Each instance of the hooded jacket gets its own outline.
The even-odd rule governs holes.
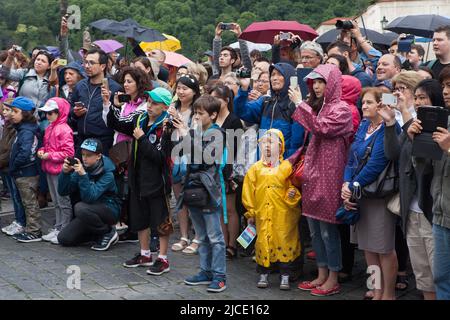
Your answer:
[[[38,174],[38,170],[36,158],[36,154],[38,145],[38,139],[40,132],[39,126],[35,123],[26,122],[22,122],[13,126],[17,132],[16,138],[12,146],[9,164],[9,172],[11,176],[15,178],[37,176]]]
[[[305,161],[302,188],[302,194],[303,200],[302,209],[305,216],[329,223],[336,223],[335,213],[341,205],[341,189],[343,181],[343,175],[350,143],[350,138],[353,132],[351,111],[347,103],[341,101],[342,87],[341,89],[342,74],[336,66],[328,64],[319,66],[313,70],[322,76],[326,83],[323,106],[317,114],[306,102],[301,102],[293,115],[293,119],[303,125],[306,131],[313,133],[305,155]],[[311,93],[313,81],[309,80],[308,85]]]
[[[16,137],[16,131],[12,123],[8,121],[4,124],[2,136],[0,140],[0,170],[5,171],[9,170],[8,169],[10,158],[11,148],[14,141]]]
[[[57,175],[61,172],[64,161],[65,158],[74,156],[74,143],[72,130],[67,123],[70,110],[70,105],[67,100],[60,98],[50,98],[58,104],[59,111],[59,115],[55,122],[52,123],[46,128],[44,136],[43,145],[41,149],[44,153],[48,153],[48,157],[46,160],[42,160],[42,170],[52,175]]]
[[[362,88],[360,81],[356,78],[352,76],[344,75],[342,77],[342,95],[341,99],[349,105],[351,109],[352,116],[353,130],[353,135],[357,132],[361,119],[358,109],[356,105],[361,94]]]
[[[290,77],[297,76],[296,70],[290,64],[284,63],[279,63],[270,67],[270,76],[275,68],[283,75],[285,81],[284,86],[281,91],[277,92],[274,91],[271,83],[271,97],[264,96],[255,101],[248,101],[248,97],[249,91],[244,91],[240,88],[237,96],[234,100],[234,112],[243,120],[255,124],[259,124],[261,130],[265,131],[272,128],[278,129],[283,133],[286,143],[286,150],[284,154],[284,158],[288,158],[303,144],[304,134],[304,129],[302,125],[292,120],[292,116],[295,110],[295,104],[289,100],[288,91],[290,84]]]
[[[7,73],[6,78],[10,80],[19,82],[19,90],[16,96],[22,96],[30,98],[35,104],[36,108],[40,107],[44,104],[47,99],[49,94],[48,72],[44,78],[40,79],[37,75],[35,69],[18,69],[16,70],[8,70],[8,75]]]
[[[86,78],[86,74],[83,67],[79,62],[75,61],[74,62],[70,62],[67,66],[63,67],[59,72],[58,76],[59,80],[59,97],[61,97],[65,99],[70,100],[71,97],[64,92],[64,88],[66,85],[65,77],[64,77],[66,69],[71,69],[76,71],[84,79]]]
[[[101,94],[101,86],[91,86],[89,77],[78,82],[73,92],[71,101],[72,109],[70,114],[72,119],[77,123],[78,134],[83,137],[106,137],[110,136],[112,138],[114,133],[112,129],[107,127],[102,117],[103,111],[103,102]],[[74,103],[79,101],[83,102],[87,110],[87,111],[82,117],[77,117],[73,112]],[[120,91],[121,87],[113,79],[108,79],[109,87],[111,94],[111,104],[113,101],[115,92]]]
[[[62,196],[75,196],[79,200],[88,204],[92,204],[101,203],[107,205],[111,210],[117,219],[119,217],[120,209],[120,202],[117,195],[117,188],[114,176],[115,167],[111,160],[107,156],[102,156],[102,162],[98,168],[93,172],[89,172],[86,170],[87,174],[80,176],[77,172],[67,173],[61,172],[58,178],[58,193]]]
[[[270,129],[269,132],[277,134],[282,144],[280,152],[280,161],[278,166],[269,166],[261,160],[254,164],[249,170],[245,177],[243,186],[242,199],[243,204],[247,211],[244,216],[247,218],[254,218],[258,235],[255,246],[256,252],[256,261],[260,266],[269,267],[271,263],[280,262],[292,262],[300,255],[301,249],[298,228],[300,213],[299,204],[301,197],[300,193],[291,183],[289,177],[292,173],[292,164],[287,160],[283,160],[284,138],[280,130]],[[288,193],[291,188],[296,190],[294,198],[288,198]]]

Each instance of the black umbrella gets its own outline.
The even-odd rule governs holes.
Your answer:
[[[439,27],[447,25],[450,25],[450,19],[444,17],[439,15],[434,15],[428,14],[426,15],[413,15],[402,17],[397,18],[389,24],[385,29],[398,33],[412,34],[418,36],[429,38],[433,37],[434,30]]]
[[[146,27],[140,26],[135,20],[131,19],[127,19],[120,22],[113,20],[105,19],[101,19],[90,24],[91,26],[100,30],[104,32],[120,36],[127,38],[132,38],[138,41],[143,41],[150,42],[167,40],[159,31]]]
[[[380,33],[373,30],[360,28],[360,30],[363,36],[364,36],[369,40],[375,45],[384,46],[390,46],[391,40],[387,37]],[[341,30],[337,29],[333,29],[326,32],[317,38],[315,41],[325,48],[331,43],[337,40],[341,34]]]

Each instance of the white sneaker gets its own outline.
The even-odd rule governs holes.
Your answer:
[[[50,241],[52,244],[59,245],[58,237],[59,231],[57,231],[56,230],[55,235]]]
[[[2,232],[8,234],[6,233],[10,232],[11,228],[15,226],[17,223],[18,222],[14,221],[12,223],[6,226],[1,229]]]
[[[6,233],[7,235],[11,236],[25,232],[25,228],[16,222]]]
[[[42,235],[42,240],[49,242],[55,237],[56,234],[57,236],[58,231],[55,229],[50,229],[48,234],[43,236]]]

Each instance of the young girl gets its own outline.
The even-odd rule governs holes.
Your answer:
[[[283,133],[276,129],[270,129],[260,140],[260,151],[263,158],[250,168],[244,180],[242,200],[247,211],[245,215],[249,224],[255,224],[257,229],[256,252],[256,260],[260,277],[257,286],[261,288],[268,288],[268,277],[271,265],[279,264],[281,276],[280,290],[290,290],[289,277],[291,264],[300,256],[301,250],[298,226],[301,213],[298,204],[301,197],[300,193],[292,184],[289,179],[292,172],[292,166],[290,162],[282,159],[285,146]]]
[[[38,142],[39,129],[36,118],[33,116],[35,105],[31,99],[24,97],[19,97],[14,99],[12,103],[6,105],[12,108],[11,119],[17,132],[17,136],[12,146],[11,155],[9,165],[9,173],[14,178],[22,200],[25,209],[26,221],[26,227],[24,232],[17,234],[13,236],[17,241],[27,243],[41,241],[41,217],[37,199],[37,192],[39,177],[36,159],[36,153]]]
[[[65,159],[74,156],[74,149],[73,132],[67,122],[70,110],[70,105],[67,100],[60,98],[50,98],[40,110],[45,113],[50,125],[46,128],[43,143],[43,147],[38,151],[37,155],[42,161],[42,170],[47,173],[47,180],[51,196],[55,207],[56,221],[53,229],[49,230],[49,233],[41,238],[45,241],[48,241],[54,244],[58,244],[57,236],[60,231],[69,224],[72,216],[72,209],[69,196],[60,196],[57,191],[58,177],[61,171]]]

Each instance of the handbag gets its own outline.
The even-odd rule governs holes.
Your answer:
[[[118,168],[122,165],[127,163],[129,161],[131,154],[131,141],[125,140],[124,140],[112,146],[109,151],[109,157],[113,162],[116,166],[116,168]]]
[[[195,183],[190,185],[187,184],[189,180],[190,173],[190,167],[188,164],[185,180],[185,184],[183,192],[183,203],[188,206],[193,207],[199,207],[199,208],[208,206],[210,202],[209,194],[205,187],[201,181],[194,180]]]
[[[401,216],[400,207],[400,195],[401,194],[397,193],[395,195],[391,197],[387,204],[387,209],[392,213],[398,216]]]
[[[363,187],[361,191],[363,197],[376,199],[383,198],[394,195],[399,189],[399,183],[398,166],[396,161],[389,161],[385,168],[379,175],[376,180],[369,184]],[[352,179],[359,174],[364,167],[368,162],[370,158],[376,138],[376,135],[367,148],[365,154]]]
[[[309,140],[308,142],[309,133],[305,131],[305,138],[302,147],[295,152],[288,160],[290,161],[293,166],[292,171],[290,178],[291,183],[297,188],[300,189],[302,185],[303,179],[305,161],[305,157],[306,151],[308,144]]]

